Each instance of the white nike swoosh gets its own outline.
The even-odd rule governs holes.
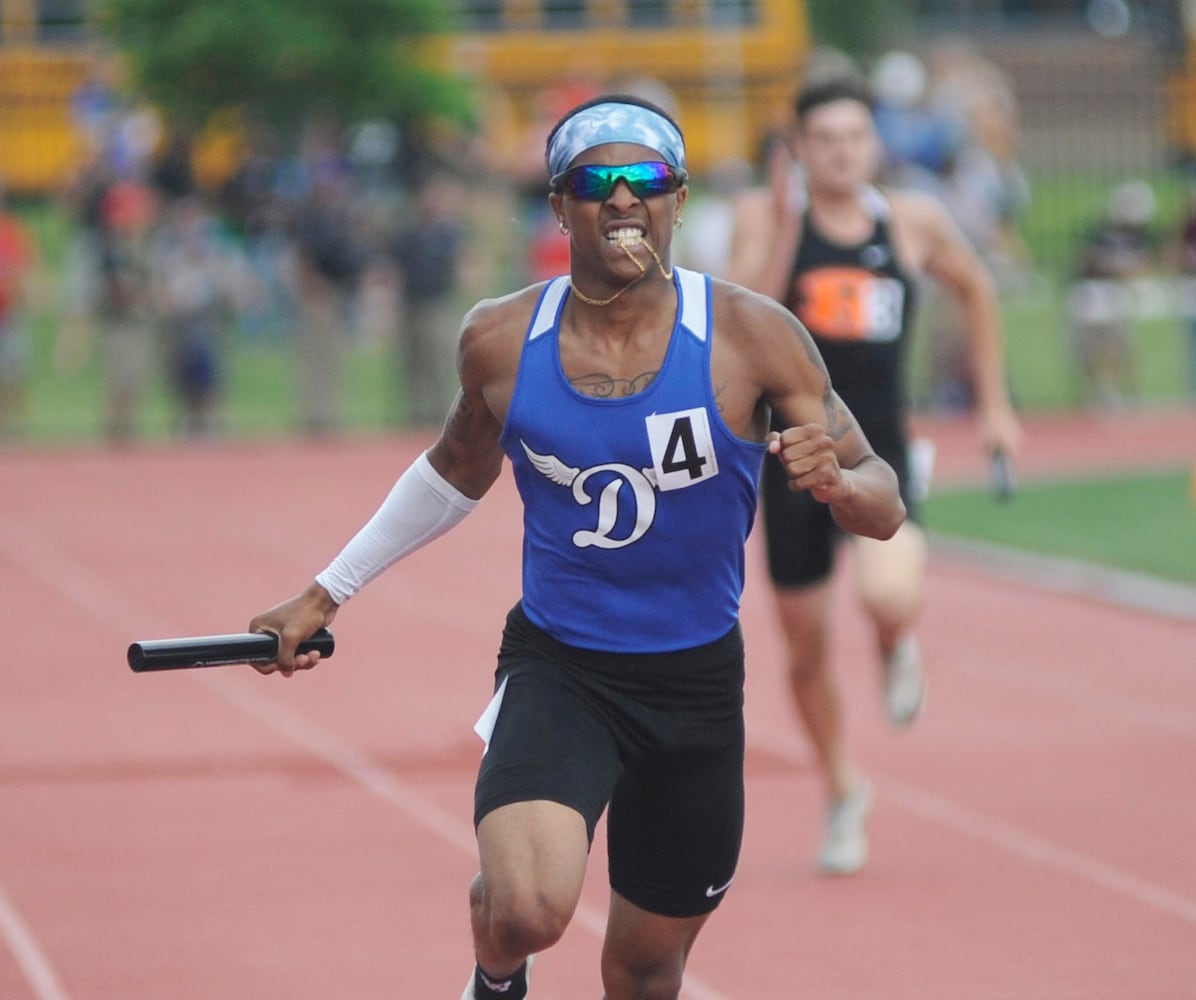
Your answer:
[[[709,886],[706,890],[706,896],[712,898],[726,892],[726,891],[734,881],[734,876],[720,887]]]

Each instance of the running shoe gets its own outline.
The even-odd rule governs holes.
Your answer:
[[[904,727],[912,723],[923,707],[926,687],[920,652],[916,637],[909,635],[902,638],[883,664],[884,682],[884,695],[888,718],[894,726]]]
[[[854,874],[862,868],[867,858],[868,848],[866,824],[871,809],[873,796],[871,784],[864,782],[843,798],[832,803],[829,808],[824,839],[818,860],[819,867],[823,874],[838,876]]]

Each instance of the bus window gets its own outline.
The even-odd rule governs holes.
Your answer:
[[[717,24],[730,25],[742,25],[757,24],[759,17],[758,3],[754,0],[711,0],[710,4],[712,20]]]
[[[671,19],[670,4],[665,0],[626,0],[627,15],[631,26],[660,26],[667,25]]]
[[[469,0],[459,5],[459,20],[463,30],[494,31],[502,27],[504,0]]]
[[[85,0],[36,0],[37,41],[49,44],[80,41],[85,33],[88,23],[85,7]]]
[[[559,28],[582,28],[585,24],[588,4],[583,0],[545,0],[543,7],[543,18],[546,27],[554,29]]]

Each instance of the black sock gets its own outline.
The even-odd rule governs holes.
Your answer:
[[[527,965],[526,960],[515,973],[507,979],[497,980],[483,972],[480,967],[475,965],[474,992],[476,1000],[523,1000],[527,995]]]

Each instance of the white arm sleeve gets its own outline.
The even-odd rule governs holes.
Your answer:
[[[479,501],[468,498],[437,473],[424,452],[400,477],[374,515],[346,545],[329,566],[316,576],[316,582],[323,586],[338,605],[343,604],[369,582],[400,559],[450,530],[475,508]]]

